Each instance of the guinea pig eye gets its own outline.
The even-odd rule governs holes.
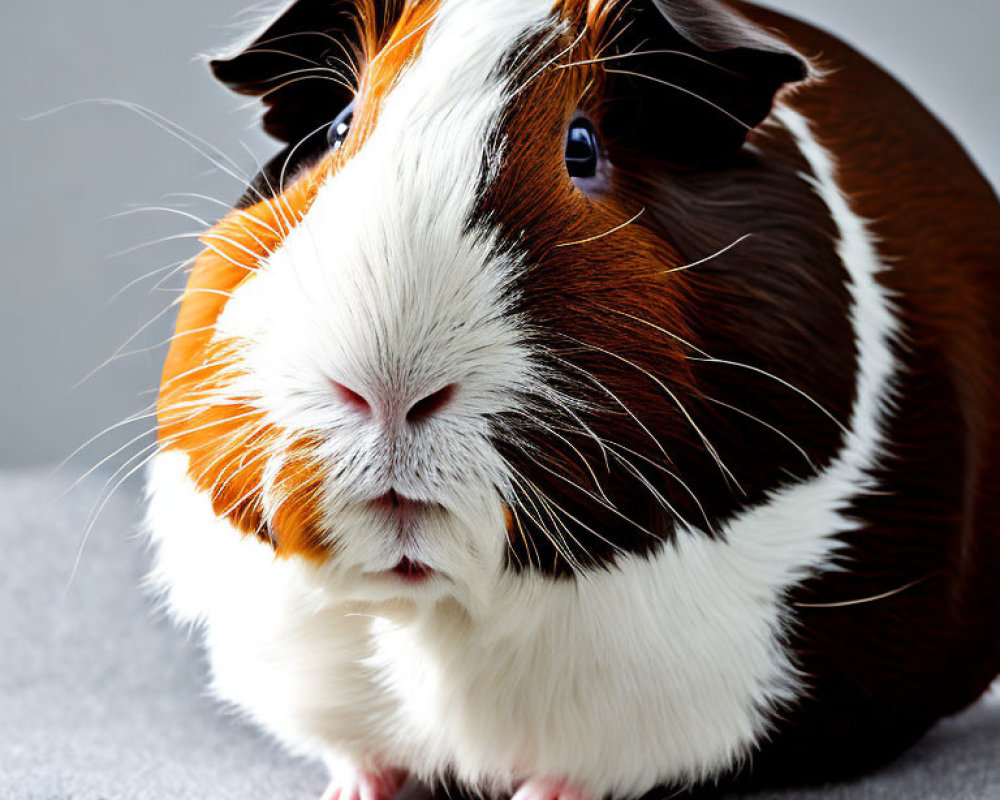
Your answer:
[[[329,148],[333,151],[338,150],[343,144],[349,132],[354,113],[354,104],[353,102],[344,108],[331,124],[328,130],[327,139]]]
[[[569,174],[573,178],[592,178],[596,176],[600,157],[600,151],[597,134],[593,125],[588,119],[581,117],[576,119],[571,123],[567,137],[565,155],[565,161]]]

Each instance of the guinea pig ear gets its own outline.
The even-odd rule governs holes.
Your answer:
[[[246,38],[208,61],[216,78],[238,93],[261,98],[265,108],[262,124],[265,131],[282,142],[295,143],[331,121],[353,98],[348,75],[359,38],[355,3],[330,0],[286,0]]]
[[[654,151],[677,165],[702,166],[731,156],[741,148],[750,132],[770,114],[776,93],[786,84],[803,80],[811,74],[807,61],[789,45],[748,21],[719,0],[633,0],[624,7],[617,22],[610,57],[603,61],[611,81],[611,112],[606,116],[610,134],[644,151]]]

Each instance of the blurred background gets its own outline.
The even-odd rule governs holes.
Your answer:
[[[0,467],[58,463],[94,435],[150,407],[173,317],[169,305],[184,283],[176,267],[198,250],[194,235],[220,215],[242,192],[242,179],[276,148],[255,129],[256,110],[216,85],[197,56],[233,39],[248,0],[99,0],[4,0],[0,7],[0,73],[4,87],[0,113],[0,149],[5,187],[0,200],[0,410]],[[996,187],[1000,184],[1000,60],[996,55],[1000,2],[987,0],[774,0],[767,4],[815,22],[840,35],[890,69],[954,130]],[[72,478],[109,456],[113,464],[151,442],[151,416],[113,429],[74,458],[68,470]]]

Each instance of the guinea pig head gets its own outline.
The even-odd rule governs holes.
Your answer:
[[[297,0],[248,44],[211,62],[216,75],[238,92],[262,98],[264,128],[286,147],[260,174],[237,207],[207,233],[182,301],[159,398],[160,447],[188,455],[190,477],[237,529],[271,544],[279,557],[304,557],[338,573],[359,597],[459,591],[487,584],[503,571],[564,577],[610,566],[623,554],[643,554],[675,535],[712,535],[715,522],[745,501],[746,491],[722,452],[728,430],[718,415],[730,399],[711,397],[712,377],[701,369],[709,339],[728,353],[752,347],[753,332],[727,326],[720,308],[754,299],[738,280],[691,269],[691,250],[661,194],[664,181],[690,187],[701,177],[743,168],[753,130],[767,117],[780,87],[806,77],[801,58],[718,2],[672,1],[422,0],[408,2]]]

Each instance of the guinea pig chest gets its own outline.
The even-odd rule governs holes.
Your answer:
[[[148,524],[158,552],[155,574],[177,619],[202,628],[215,691],[297,752],[325,759],[333,777],[325,800],[386,800],[405,777],[518,800],[620,800],[721,782],[820,781],[871,767],[900,752],[940,717],[975,701],[1000,670],[1000,324],[1000,204],[952,136],[893,79],[838,40],[794,20],[741,2],[707,0],[300,0],[285,3],[246,41],[211,62],[219,80],[264,104],[263,128],[284,145],[229,214],[207,233],[183,296],[158,398],[159,448],[150,470]]]

